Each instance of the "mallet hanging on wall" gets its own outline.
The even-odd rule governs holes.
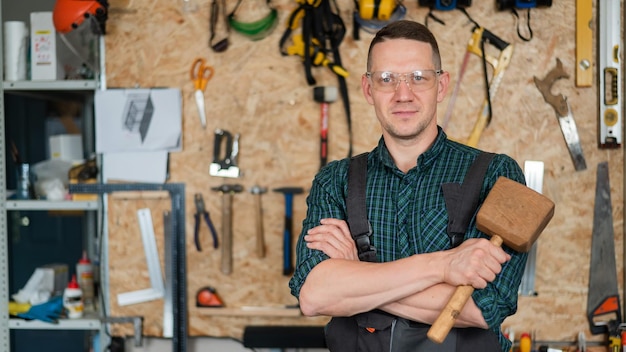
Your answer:
[[[328,126],[329,116],[328,112],[330,103],[332,103],[337,100],[338,91],[336,87],[314,87],[313,96],[314,100],[320,104],[321,117],[320,132],[320,168],[326,165],[328,157]]]

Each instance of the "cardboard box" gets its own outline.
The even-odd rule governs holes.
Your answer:
[[[30,14],[31,32],[31,80],[55,80],[64,78],[63,69],[57,58],[57,37],[52,18],[52,12],[34,12]]]
[[[75,134],[62,134],[51,136],[49,139],[50,159],[58,159],[73,162],[71,163],[77,164],[82,163],[84,159],[82,140],[82,136]]]
[[[70,32],[65,34],[59,34],[54,27],[51,10],[42,12],[34,12],[30,13],[31,75],[31,80],[91,79],[97,75],[96,71],[98,67],[96,58],[97,36],[90,31],[89,21]]]
[[[69,275],[68,265],[64,264],[58,264],[50,264],[44,265],[36,269],[44,273],[44,278],[42,281],[42,287],[50,291],[52,295],[62,295],[64,290],[68,283]]]

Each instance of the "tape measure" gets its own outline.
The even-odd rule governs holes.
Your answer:
[[[217,294],[216,289],[210,286],[201,288],[196,295],[196,307],[212,307],[216,308],[224,306],[222,301]]]
[[[358,6],[359,8],[359,15],[362,19],[367,20],[373,20],[388,21],[393,13],[397,5],[396,0],[359,0]]]

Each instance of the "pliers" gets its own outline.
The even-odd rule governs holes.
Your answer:
[[[196,193],[194,196],[194,200],[196,208],[196,212],[194,216],[195,220],[194,237],[195,246],[198,251],[202,251],[199,238],[200,218],[202,216],[207,224],[211,232],[213,239],[213,247],[218,249],[218,242],[217,233],[210,218],[209,214],[205,207],[204,199],[201,193]]]

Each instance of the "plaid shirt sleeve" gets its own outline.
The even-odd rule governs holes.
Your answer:
[[[296,247],[296,264],[294,273],[289,283],[292,296],[299,297],[301,287],[310,271],[319,263],[330,258],[321,251],[308,249],[303,238],[308,230],[320,224],[320,219],[327,218],[345,219],[345,199],[347,192],[347,176],[348,160],[332,161],[318,173],[312,183],[311,189],[306,201],[307,205],[307,213],[302,225],[302,231],[298,239]]]
[[[490,328],[497,332],[505,318],[515,313],[517,309],[518,290],[524,270],[527,258],[527,253],[522,253],[516,252],[509,248],[504,246],[505,251],[510,254],[512,259],[503,265],[502,271],[493,282],[489,284],[485,289],[475,290],[472,296],[474,301],[481,310],[486,321]],[[489,183],[489,190],[493,185],[499,176],[503,176],[523,184],[525,184],[524,174],[518,164],[512,159],[504,155],[497,155],[493,162],[492,168],[496,171],[490,173],[486,181],[484,181]],[[468,237],[483,237],[486,236],[476,229],[475,223],[473,223]]]

